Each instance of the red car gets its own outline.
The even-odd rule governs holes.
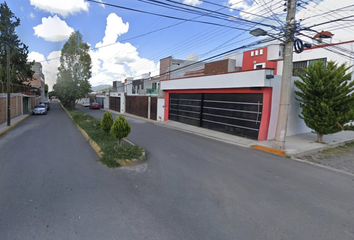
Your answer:
[[[93,103],[91,103],[89,107],[91,109],[100,109],[101,108],[99,104],[95,102]]]

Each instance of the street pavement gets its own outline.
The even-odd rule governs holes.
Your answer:
[[[246,148],[166,127],[134,118],[126,117],[133,130],[127,139],[147,150],[148,161],[138,166],[109,169],[98,162],[97,155],[60,106],[54,103],[47,116],[31,116],[0,137],[0,239],[224,239],[354,239],[354,177],[252,149]],[[76,107],[99,118],[104,114],[102,110],[93,110]]]

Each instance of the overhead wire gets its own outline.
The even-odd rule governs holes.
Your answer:
[[[235,52],[235,51],[243,49],[252,47],[269,42],[273,41],[275,40],[271,38],[267,38],[262,40],[261,40],[245,45],[229,50],[215,55],[204,59],[199,61],[194,62],[176,69],[164,72],[161,75],[169,74],[173,72],[179,71],[182,69],[195,65],[199,63],[203,63],[208,61],[219,57],[227,54]],[[144,81],[149,81],[153,78],[157,78],[158,76],[157,74],[156,76],[150,77],[150,79],[144,79]],[[132,83],[130,84],[124,84],[123,86],[119,86],[123,88],[127,86],[132,85]],[[138,79],[136,80],[140,80],[142,79]]]
[[[161,17],[173,19],[178,20],[183,20],[193,22],[206,24],[224,27],[239,30],[246,30],[243,28],[233,27],[215,23],[211,22],[201,21],[188,19],[177,17],[171,16],[155,13],[145,11],[137,9],[130,8],[114,4],[107,3],[105,2],[101,2],[94,0],[88,0],[86,1],[102,4],[113,7],[137,12],[142,13],[153,15]]]
[[[249,31],[251,29],[246,29]],[[223,8],[224,8],[224,7],[223,6]],[[199,43],[200,45],[200,42]]]

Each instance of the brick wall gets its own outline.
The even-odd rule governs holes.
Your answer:
[[[19,94],[13,94],[11,95],[10,104],[10,111],[11,119],[21,115],[22,113],[23,106],[22,105],[22,96]],[[7,94],[0,94],[0,124],[7,122]]]
[[[0,96],[0,124],[1,124],[5,122],[6,122],[6,114],[7,116],[6,107],[6,97],[4,97]]]

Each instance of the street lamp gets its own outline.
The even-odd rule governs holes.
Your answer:
[[[264,30],[260,28],[256,28],[256,29],[250,31],[250,34],[254,36],[265,36],[267,35],[267,31]]]
[[[285,150],[285,141],[287,129],[289,106],[290,101],[291,83],[293,65],[292,61],[293,51],[294,38],[295,26],[295,20],[296,0],[288,0],[287,9],[286,25],[285,38],[284,50],[282,79],[281,86],[281,92],[279,106],[278,118],[275,137],[274,146],[277,149],[281,150]],[[267,32],[261,29],[256,29],[249,32],[255,36],[263,36],[268,35]]]

